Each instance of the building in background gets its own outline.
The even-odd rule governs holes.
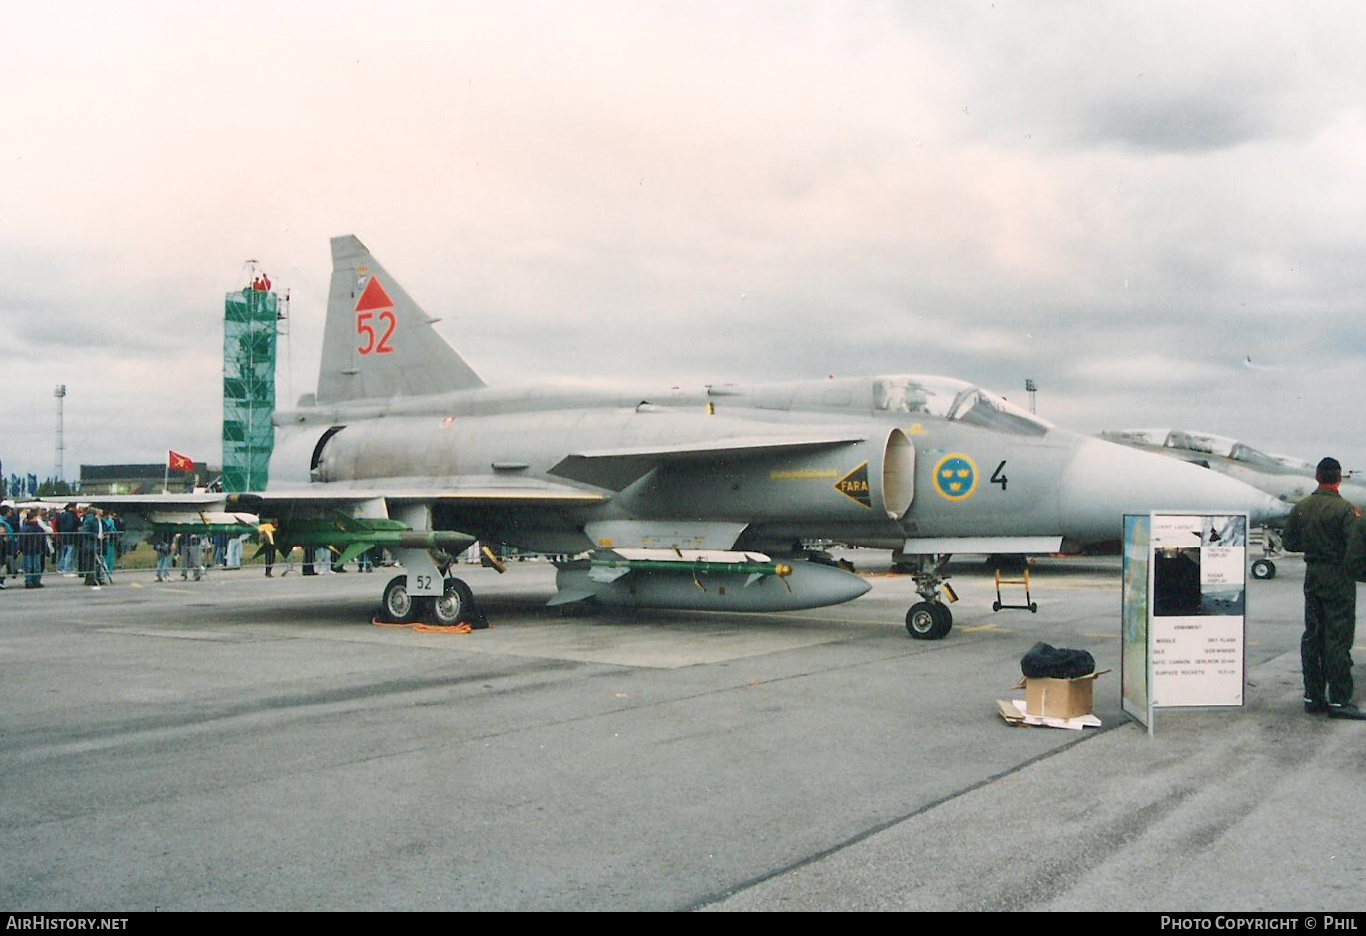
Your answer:
[[[204,462],[194,462],[194,471],[167,472],[166,463],[133,464],[81,465],[77,491],[82,494],[145,494],[161,492],[164,483],[168,490],[174,493],[192,492],[196,486],[205,486],[218,479],[220,472]]]

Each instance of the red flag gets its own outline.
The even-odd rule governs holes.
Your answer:
[[[172,471],[194,471],[194,466],[193,459],[170,450],[168,468]]]

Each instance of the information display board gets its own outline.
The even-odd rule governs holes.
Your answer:
[[[1151,517],[1144,514],[1124,516],[1122,591],[1121,703],[1124,711],[1144,725],[1151,727],[1151,709],[1149,687],[1151,679],[1148,639]]]
[[[1126,515],[1124,548],[1122,701],[1125,711],[1152,729],[1152,711],[1157,708],[1242,706],[1244,699],[1246,664],[1246,579],[1249,522],[1245,514],[1152,513],[1146,517]]]

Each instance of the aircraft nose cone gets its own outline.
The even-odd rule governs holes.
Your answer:
[[[1145,514],[1152,511],[1188,511],[1194,513],[1247,512],[1255,526],[1288,516],[1289,506],[1250,486],[1209,469],[1175,459],[1089,438],[1080,441],[1063,476],[1060,492],[1060,508],[1065,538],[1075,545],[1120,541],[1123,514]]]
[[[1251,521],[1254,526],[1267,526],[1279,529],[1284,528],[1294,505],[1267,496],[1267,504],[1250,510]]]

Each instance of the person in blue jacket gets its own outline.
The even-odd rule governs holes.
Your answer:
[[[21,527],[20,537],[26,588],[43,588],[42,579],[48,546],[47,538],[48,532],[40,522],[39,512],[35,509],[29,512]]]

